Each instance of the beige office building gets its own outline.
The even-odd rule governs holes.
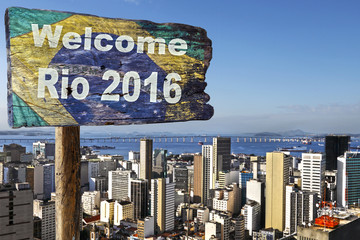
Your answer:
[[[141,139],[140,142],[140,173],[138,178],[141,179],[146,179],[148,182],[149,185],[151,183],[152,167],[152,160],[153,144],[153,140],[151,139]]]
[[[202,203],[203,201],[203,168],[202,155],[194,155],[194,202],[197,203]]]
[[[266,213],[265,224],[265,228],[273,228],[278,230],[283,231],[285,227],[285,194],[286,186],[289,182],[289,176],[290,158],[283,153],[279,152],[268,152],[266,155],[266,193],[265,191],[266,199],[266,207],[265,209]]]

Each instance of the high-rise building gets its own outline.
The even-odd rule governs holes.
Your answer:
[[[241,206],[243,206],[246,202],[246,194],[247,182],[251,179],[253,178],[253,173],[245,171],[243,171],[239,173],[239,185],[241,189]]]
[[[152,169],[152,177],[155,178],[166,178],[167,176],[167,159],[166,161],[167,154],[167,150],[161,149],[154,149],[154,153]]]
[[[128,157],[129,159],[127,160],[132,161],[139,161],[140,159],[140,152],[130,151],[129,150]]]
[[[33,201],[34,216],[39,217],[41,220],[41,239],[45,239],[54,240],[56,235],[55,232],[55,201],[45,201],[37,199]]]
[[[118,226],[121,224],[121,220],[127,219],[131,219],[134,220],[134,206],[132,202],[126,201],[119,201],[121,202],[115,201],[114,208],[114,225]]]
[[[302,180],[301,184],[302,190],[306,191],[315,192],[317,193],[319,198],[323,199],[324,186],[325,168],[325,155],[321,153],[302,153],[302,163],[301,180]]]
[[[28,182],[31,189],[34,190],[34,166],[27,166],[26,169],[26,175],[25,180],[26,178],[25,182]]]
[[[250,158],[251,168],[253,175],[253,179],[257,180],[258,179],[258,175],[259,167],[260,157],[258,156],[251,156]]]
[[[246,200],[249,201],[255,201],[260,204],[260,225],[262,229],[265,225],[265,184],[259,180],[252,179],[248,181],[247,180],[246,196]]]
[[[194,203],[201,203],[203,199],[203,186],[204,188],[203,182],[204,178],[203,167],[202,155],[194,155],[194,197],[193,199]]]
[[[99,161],[88,161],[88,178],[90,183],[91,180],[89,179],[94,178],[99,176]]]
[[[50,160],[54,160],[55,158],[55,143],[47,142],[43,142],[39,141],[33,143],[33,156],[35,157],[39,157],[45,158]]]
[[[26,153],[26,147],[24,147],[20,145],[13,143],[9,145],[4,145],[3,148],[3,152],[8,156],[10,156],[10,158],[7,157],[6,160],[6,162],[20,162],[21,156],[21,155]]]
[[[266,155],[266,203],[265,212],[266,210],[265,227],[270,228],[278,229],[279,231],[283,231],[285,227],[285,190],[286,186],[289,182],[289,176],[290,158],[282,152],[267,152]]]
[[[241,214],[244,216],[245,222],[245,229],[249,231],[249,235],[252,236],[252,232],[254,231],[258,231],[261,227],[260,223],[261,211],[261,207],[259,203],[255,201],[249,200],[243,207],[241,210]]]
[[[100,221],[103,222],[113,224],[114,218],[114,210],[115,200],[111,199],[106,200],[102,201],[101,200],[100,207]]]
[[[213,187],[211,188],[215,188],[215,184],[218,179],[218,175],[219,171],[228,171],[230,170],[231,160],[231,138],[225,137],[216,137],[214,138],[213,139],[213,157],[214,165],[213,178],[214,176],[213,183]]]
[[[4,182],[4,162],[0,161],[0,184],[3,184]]]
[[[175,183],[170,183],[169,178],[163,179],[165,178],[159,178],[157,179],[151,179],[151,216],[154,216],[155,220],[154,218],[157,233],[160,233],[173,230],[175,226]]]
[[[28,184],[22,183],[18,183],[14,185],[7,186],[0,185],[0,237],[2,240],[23,239],[33,239],[33,194]]]
[[[109,171],[115,171],[117,167],[117,162],[114,160],[109,159],[111,160],[100,161],[99,164],[99,175],[107,177]]]
[[[216,221],[212,221],[210,222],[206,222],[205,225],[205,239],[221,239],[221,223],[215,222]]]
[[[134,219],[142,219],[146,217],[148,212],[148,185],[147,180],[140,179],[132,179],[131,182],[131,196],[130,200],[133,202],[134,206]]]
[[[98,191],[87,191],[82,194],[82,202],[83,212],[87,214],[92,216],[97,215],[100,209],[100,192]]]
[[[130,185],[132,171],[128,170],[118,170],[114,171],[109,171],[109,175],[108,180],[109,181],[108,186],[108,198],[120,201],[130,197],[130,190],[131,192]]]
[[[217,182],[217,187],[219,188],[223,188],[227,185],[228,185],[232,183],[239,183],[239,171],[237,170],[233,170],[229,171],[220,171],[219,174],[219,179]]]
[[[55,168],[54,164],[46,164],[42,165],[36,165],[34,169],[34,194],[37,199],[41,199],[43,200],[50,199],[51,197],[51,193],[56,191],[55,190]]]
[[[337,168],[338,174],[337,179],[337,204],[343,207],[349,206],[348,207],[356,205],[360,205],[360,187],[359,189],[360,181],[360,153],[356,152],[345,152],[344,156],[338,158]]]
[[[139,239],[144,239],[153,235],[154,235],[154,218],[153,216],[149,216],[143,219],[139,219],[137,220],[138,236]]]
[[[317,209],[316,204],[318,201],[318,194],[315,192],[301,191],[295,188],[294,185],[286,185],[286,210],[285,217],[285,233],[290,234],[297,232],[297,226],[306,226],[310,223],[314,222],[317,215]]]
[[[153,147],[153,143],[152,139],[141,139],[140,142],[140,170],[139,179],[146,179],[148,182],[149,185],[151,183],[152,173],[152,157]]]
[[[214,210],[212,210],[209,215],[209,218],[210,222],[216,222],[221,224],[221,235],[220,239],[223,240],[229,240],[230,238],[230,237],[231,217],[224,213],[218,212]]]
[[[215,191],[215,195],[213,199],[213,201],[212,208],[216,210],[228,213],[233,215],[237,215],[240,211],[240,207],[239,203],[241,198],[241,191],[237,183],[226,186],[225,189],[216,189]]]
[[[202,203],[205,204],[209,198],[210,195],[209,190],[215,188],[214,172],[215,170],[214,161],[213,146],[211,145],[203,145],[202,148],[202,166],[203,176],[202,174],[203,180],[203,184],[202,191],[203,189],[202,198]]]
[[[238,217],[232,220],[234,227],[234,239],[239,240],[244,240],[245,238],[245,220],[243,215],[239,215]]]
[[[336,170],[337,168],[337,157],[343,155],[347,150],[348,152],[349,148],[350,136],[340,135],[331,135],[325,137],[325,143],[326,163],[326,170]]]
[[[178,189],[182,189],[186,191],[187,193],[188,189],[188,171],[187,167],[177,166],[175,166],[173,170],[173,181],[175,184],[175,188]]]

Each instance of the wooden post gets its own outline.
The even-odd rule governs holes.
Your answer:
[[[56,239],[59,240],[80,240],[80,231],[79,227],[80,221],[80,203],[81,199],[80,194],[80,126],[72,126],[70,127],[56,127],[55,132],[55,142],[56,146],[55,161],[55,173],[56,195],[56,201],[55,208],[56,212],[55,216],[56,232]]]

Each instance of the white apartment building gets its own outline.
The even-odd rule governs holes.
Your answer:
[[[209,221],[209,209],[206,207],[202,208],[197,209],[197,217],[199,222],[204,224],[205,222]]]
[[[325,155],[321,153],[302,153],[302,169],[301,174],[302,184],[302,190],[306,191],[315,192],[316,192],[321,199],[323,198],[323,194],[325,175],[325,170],[326,164],[325,159]]]
[[[84,213],[94,216],[95,215],[97,215],[100,209],[100,192],[98,191],[87,191],[83,193],[82,198],[82,204]]]
[[[209,215],[209,221],[212,222],[216,222],[221,224],[221,240],[229,240],[230,238],[230,236],[231,218],[227,215],[223,213],[212,210]],[[206,234],[206,229],[205,231],[205,236]]]
[[[241,214],[244,216],[245,224],[245,229],[249,231],[249,235],[252,236],[252,232],[260,229],[260,228],[261,207],[259,203],[255,201],[249,200],[243,207],[241,210]]]
[[[37,199],[33,201],[33,214],[41,219],[41,239],[54,240],[56,235],[55,234],[55,201],[51,201],[45,202],[42,200],[37,200]]]

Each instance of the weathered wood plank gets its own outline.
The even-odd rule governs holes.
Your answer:
[[[137,124],[199,120],[207,120],[213,116],[213,108],[208,103],[209,97],[204,91],[206,86],[205,75],[212,56],[211,42],[204,29],[187,25],[170,23],[161,24],[139,20],[112,19],[80,14],[19,8],[9,8],[6,12],[6,30],[8,54],[8,97],[9,123],[12,127],[51,126],[108,125]]]
[[[56,239],[62,240],[63,239],[72,239],[76,240],[80,239],[80,222],[82,218],[80,215],[81,200],[80,185],[80,127],[76,126],[72,126],[70,127],[56,127],[55,133],[56,137],[55,175],[56,197],[55,208],[56,212],[55,216],[56,228]]]

